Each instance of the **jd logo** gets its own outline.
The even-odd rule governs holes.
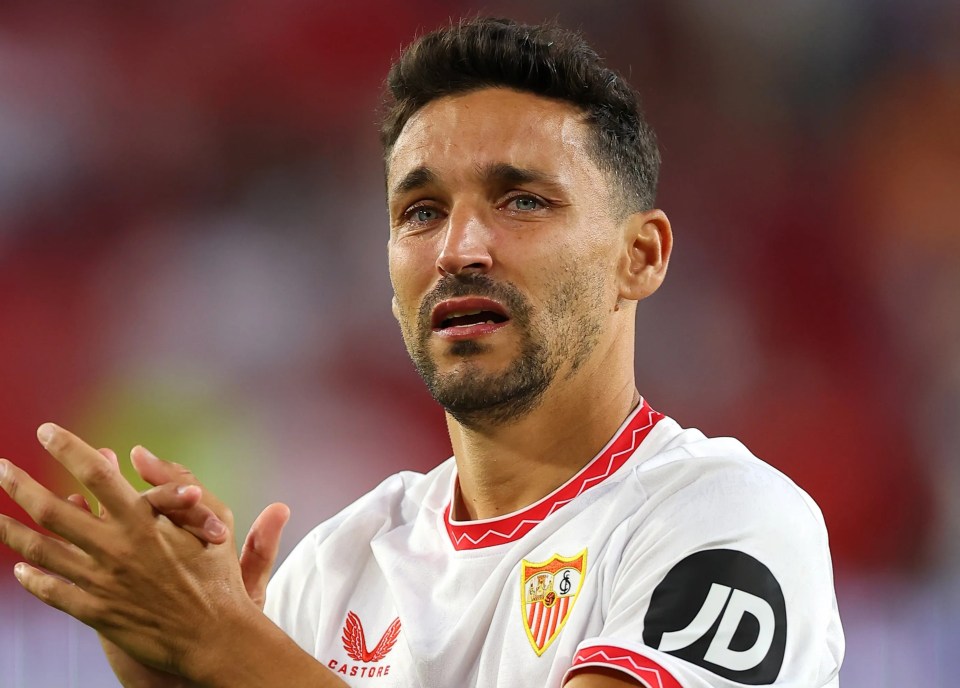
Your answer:
[[[645,619],[644,642],[650,646],[701,666],[725,678],[751,685],[774,683],[779,674],[785,651],[787,624],[784,598],[779,584],[767,567],[749,555],[737,551],[717,549],[699,552],[687,557],[671,569],[654,591]]]

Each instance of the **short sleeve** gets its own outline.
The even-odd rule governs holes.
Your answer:
[[[687,477],[673,480],[674,490],[660,490],[668,495],[642,509],[630,524],[629,540],[605,588],[603,624],[600,634],[580,642],[565,680],[578,671],[594,666],[620,670],[650,688],[723,688],[748,685],[800,688],[835,687],[843,650],[843,637],[836,605],[829,548],[823,518],[813,501],[785,476],[759,461],[741,462],[700,458],[692,462]],[[677,472],[676,467],[664,466],[656,470]]]

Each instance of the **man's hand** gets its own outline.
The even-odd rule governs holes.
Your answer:
[[[139,445],[131,451],[131,461],[141,478],[155,487],[140,494],[157,512],[196,536],[212,544],[224,543],[232,534],[210,506],[215,505],[221,512],[228,511],[215,496],[207,492],[191,471],[180,465],[161,460]],[[282,531],[289,518],[289,509],[284,504],[276,503],[265,508],[251,526],[240,555],[240,564],[244,585],[252,601],[262,610],[264,604],[267,583],[278,553]],[[100,633],[99,635],[106,657],[121,683],[125,686],[141,688],[176,688],[187,685],[180,677],[154,669],[137,661]],[[90,506],[81,494],[72,494],[66,500],[92,513]],[[102,448],[98,451],[119,469],[117,456],[111,449]],[[109,517],[102,505],[99,514],[100,519]]]
[[[156,669],[182,675],[192,674],[198,654],[215,652],[217,646],[229,641],[231,623],[259,613],[259,603],[251,600],[232,542],[212,547],[164,517],[123,478],[113,461],[66,431],[47,424],[37,434],[45,448],[90,490],[105,510],[102,518],[58,498],[9,461],[0,461],[0,486],[39,524],[67,541],[43,535],[6,516],[0,517],[0,540],[49,573],[24,563],[15,569],[22,586],[41,600],[81,620],[138,661]],[[262,604],[262,589],[269,572],[263,565],[274,558],[266,547],[286,519],[286,508],[276,504],[266,510],[252,530],[253,538],[246,549],[258,555],[248,559],[247,571],[252,575],[249,588]],[[228,529],[233,525],[229,511],[211,497],[207,504]]]

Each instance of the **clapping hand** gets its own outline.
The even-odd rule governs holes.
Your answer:
[[[224,640],[220,635],[228,631],[230,621],[262,610],[267,581],[278,551],[280,534],[290,514],[282,503],[268,506],[252,525],[238,562],[233,541],[233,517],[229,510],[181,466],[159,460],[140,446],[130,456],[138,473],[154,487],[140,494],[122,477],[113,451],[96,450],[65,430],[46,423],[37,433],[42,445],[92,493],[101,506],[95,515],[81,495],[60,499],[8,461],[0,460],[0,486],[40,525],[64,539],[44,535],[8,517],[0,515],[0,540],[25,557],[29,564],[18,564],[15,570],[20,584],[46,604],[65,611],[98,631],[111,664],[124,685],[148,687],[190,685],[178,677],[197,675],[197,654]]]

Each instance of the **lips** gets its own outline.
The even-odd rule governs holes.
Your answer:
[[[434,332],[446,338],[458,339],[469,338],[491,333],[502,328],[509,322],[510,318],[505,307],[492,299],[481,297],[460,297],[442,301],[435,306],[431,314],[431,327]]]

